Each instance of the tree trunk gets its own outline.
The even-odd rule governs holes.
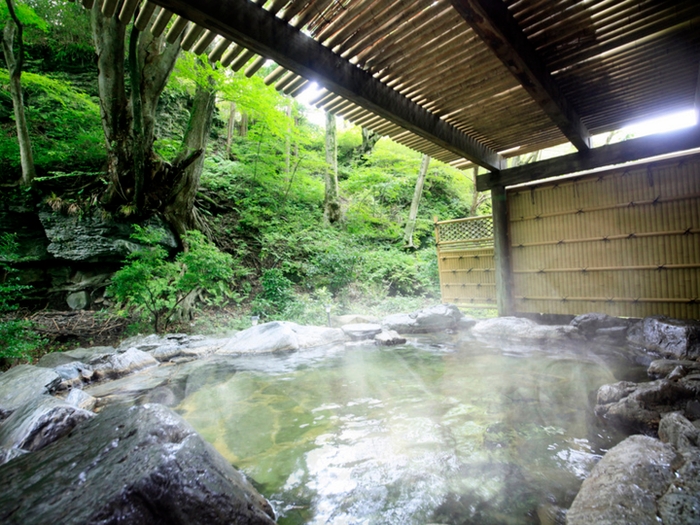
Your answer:
[[[166,44],[163,36],[156,38],[148,31],[142,33],[132,29],[128,57],[126,53],[126,33],[127,25],[120,22],[117,16],[106,18],[102,13],[103,0],[96,0],[91,11],[92,31],[97,57],[100,106],[107,150],[109,185],[104,198],[105,205],[110,208],[132,203],[142,212],[148,205],[148,198],[153,189],[153,181],[162,177],[156,177],[156,172],[164,167],[156,160],[153,150],[156,110],[159,98],[173,69],[180,49],[179,40],[172,44]],[[125,59],[128,58],[130,79],[132,88],[131,97],[127,97]]]
[[[230,110],[227,129],[226,148],[227,155],[230,159],[231,155],[231,149],[233,140],[234,126],[235,122],[236,106],[235,102],[230,102]]]
[[[367,128],[361,128],[362,138],[362,143],[354,149],[353,156],[360,165],[363,165],[367,163],[374,148],[382,136]]]
[[[181,165],[196,155],[196,159],[177,175],[170,192],[170,197],[165,208],[165,215],[169,222],[181,237],[189,229],[203,229],[204,226],[199,217],[194,206],[194,202],[198,188],[204,162],[204,155],[211,129],[215,107],[216,95],[213,78],[209,77],[208,82],[210,86],[203,86],[198,84],[194,99],[190,118],[183,142],[183,147],[174,164]]]
[[[21,86],[21,76],[24,59],[23,26],[17,17],[11,0],[6,1],[11,20],[7,21],[3,33],[3,49],[9,75],[11,96],[13,105],[19,147],[22,176],[20,182],[22,186],[30,186],[36,175],[27,122],[24,110],[23,96]],[[17,36],[18,52],[16,57],[13,50],[15,35]]]
[[[324,221],[328,224],[332,224],[341,220],[337,167],[337,132],[335,115],[327,111],[326,116],[325,150],[326,156],[326,168],[324,171],[325,187],[324,210]]]
[[[479,169],[478,166],[474,166],[472,170],[472,176],[471,178],[473,186],[473,190],[470,208],[470,216],[476,216],[480,205],[487,201],[489,197],[489,193],[481,193],[477,191],[477,178]]]
[[[416,248],[413,241],[413,236],[415,231],[417,215],[422,194],[425,180],[429,166],[430,158],[428,155],[423,155],[411,205],[409,215],[404,234],[404,242],[406,247],[414,249]]]

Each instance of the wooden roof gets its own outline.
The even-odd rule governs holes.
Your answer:
[[[590,135],[622,128],[627,124],[698,106],[700,98],[700,3],[696,0],[257,0],[154,0],[143,3],[139,11],[140,26],[162,31],[174,11],[182,17],[169,30],[172,41],[186,30],[183,47],[210,54],[210,58],[253,75],[269,57],[281,66],[265,80],[287,94],[297,95],[313,80],[328,90],[315,101],[316,105],[438,159],[462,167],[473,162],[492,170],[491,184],[497,183],[504,156],[522,154],[571,141],[583,156],[589,156]],[[104,0],[103,10],[120,10],[125,19],[132,17],[141,0]]]

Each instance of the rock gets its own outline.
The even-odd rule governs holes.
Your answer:
[[[470,316],[464,316],[459,319],[457,326],[457,330],[464,331],[469,330],[475,326],[478,321],[474,318]]]
[[[569,324],[576,328],[588,339],[598,336],[602,336],[625,337],[629,326],[629,321],[601,313],[588,313],[575,317]]]
[[[685,360],[659,359],[651,362],[648,368],[647,373],[650,377],[655,379],[668,377],[673,371],[680,367],[684,371],[684,375],[691,373],[700,373],[700,362]]]
[[[37,452],[19,457],[0,467],[0,522],[7,524],[51,524],[74,525],[90,523],[127,523],[131,525],[163,524],[184,525],[214,525],[235,523],[241,525],[273,525],[274,521],[271,508],[244,477],[207,443],[177,414],[162,405],[124,406],[114,405],[107,407],[97,416],[80,426],[69,436]]]
[[[93,416],[91,412],[84,410],[48,395],[42,395],[14,411],[0,427],[0,446],[8,448],[19,448],[29,451],[35,451],[43,448],[68,433],[81,422]]]
[[[57,258],[74,261],[82,261],[121,262],[129,254],[143,247],[130,239],[133,226],[127,222],[118,222],[111,219],[106,219],[98,214],[79,217],[63,215],[49,211],[41,211],[39,217],[50,243],[47,248],[48,252]],[[147,226],[155,228],[162,232],[160,244],[169,250],[174,250],[178,246],[176,238],[167,224],[161,219],[154,217],[148,221]]]
[[[533,344],[548,344],[579,339],[581,336],[576,328],[570,325],[558,326],[540,325],[533,321],[525,318],[507,317],[498,317],[477,322],[471,330],[471,335],[485,341],[498,340],[505,340]]]
[[[673,412],[666,415],[661,419],[658,432],[660,440],[671,445],[681,452],[687,449],[700,446],[700,430],[693,425],[692,423],[679,412]]]
[[[364,323],[358,324],[350,324],[342,326],[342,329],[345,334],[353,340],[358,340],[371,339],[382,331],[382,326],[378,324]]]
[[[342,342],[346,340],[345,334],[341,329],[298,325],[294,323],[281,321],[275,321],[249,328],[237,334],[216,351],[217,354],[225,355],[236,354],[256,354],[293,351],[301,349],[327,345]]]
[[[667,491],[658,502],[659,514],[664,525],[682,525],[690,523],[700,523],[700,448],[700,430],[679,413],[673,413],[663,416],[659,426],[659,435],[661,440],[673,446],[679,453],[680,457],[676,457],[675,476]]]
[[[90,364],[99,362],[108,356],[118,352],[115,348],[108,346],[98,346],[89,348],[79,348],[65,352],[53,352],[45,355],[40,358],[37,364],[38,366],[48,368],[54,368],[61,365],[72,363],[77,361]]]
[[[66,302],[71,310],[84,310],[89,306],[90,302],[90,297],[88,292],[83,290],[71,293],[66,297]]]
[[[158,361],[148,353],[132,348],[125,352],[113,354],[108,356],[93,366],[96,378],[100,379],[107,378],[116,378],[158,365]]]
[[[387,330],[393,330],[399,333],[425,333],[436,332],[456,328],[459,321],[462,318],[462,314],[456,306],[451,304],[440,304],[408,314],[395,314],[385,317],[382,321],[382,327]]]
[[[700,360],[700,321],[684,321],[658,316],[646,318],[632,327],[628,334],[628,342],[662,354],[663,356],[680,359]]]
[[[354,324],[363,324],[367,323],[372,324],[377,324],[380,322],[379,319],[374,316],[355,314],[349,314],[351,315],[335,316],[331,317],[332,326],[339,328],[345,325]]]
[[[82,390],[74,388],[69,393],[65,400],[67,404],[86,410],[90,411],[94,409],[97,402],[96,398],[88,394]]]
[[[28,453],[27,451],[21,449],[13,448],[8,448],[0,447],[0,466],[15,458]]]
[[[74,362],[64,364],[54,367],[54,370],[58,373],[61,378],[61,382],[56,389],[57,391],[68,390],[75,387],[80,387],[85,382],[91,381],[95,374],[93,368],[90,366],[78,361],[72,361]]]
[[[634,432],[656,433],[662,414],[677,411],[683,411],[688,401],[695,396],[695,392],[683,382],[673,382],[666,379],[661,379],[651,382],[638,384],[629,382],[620,382],[610,385],[603,385],[598,391],[597,403],[595,407],[595,413],[600,417],[626,430]]]
[[[19,365],[2,374],[0,378],[0,419],[5,418],[21,406],[38,397],[51,392],[60,384],[61,378],[54,370],[28,365]]]
[[[398,345],[406,343],[407,339],[401,336],[395,331],[391,330],[387,330],[375,335],[374,340],[377,345],[389,346]]]
[[[657,502],[666,492],[674,477],[672,466],[677,454],[672,447],[648,436],[635,435],[628,438],[610,450],[593,469],[589,477],[584,481],[580,490],[567,514],[567,525],[611,525],[615,524],[658,525],[657,510]]]

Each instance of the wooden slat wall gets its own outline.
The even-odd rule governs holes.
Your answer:
[[[657,314],[686,319],[700,319],[700,154],[606,171],[564,181],[508,190],[512,248],[513,292],[515,310],[519,313],[578,314],[589,312],[602,312],[617,316],[640,317]]]
[[[493,223],[490,216],[486,216],[440,222],[436,222],[436,233],[438,260],[442,302],[455,304],[462,307],[481,308],[496,308],[493,236]]]

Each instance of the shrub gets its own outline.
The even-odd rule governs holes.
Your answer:
[[[5,365],[8,361],[17,359],[29,360],[32,352],[46,342],[34,330],[31,322],[13,317],[12,313],[18,309],[18,301],[23,297],[24,291],[31,287],[20,284],[15,275],[15,270],[8,264],[18,260],[18,246],[15,234],[2,233],[0,237],[0,364]]]
[[[127,307],[150,315],[150,319],[156,332],[166,329],[176,314],[189,307],[195,295],[200,292],[215,300],[227,295],[234,273],[232,257],[220,251],[199,232],[193,231],[186,233],[183,240],[188,247],[188,251],[180,252],[174,260],[170,260],[167,251],[158,244],[162,234],[158,231],[135,226],[135,233],[130,237],[147,247],[131,254],[128,258],[127,264],[114,275],[108,292]]]

